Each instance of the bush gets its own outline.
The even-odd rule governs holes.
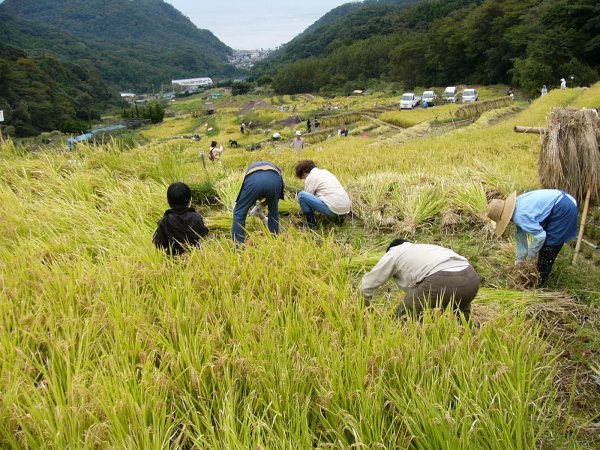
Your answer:
[[[249,82],[234,82],[232,86],[232,94],[233,96],[246,94],[247,93],[251,91],[253,87],[253,84]]]
[[[144,107],[140,107],[136,104],[131,108],[123,110],[122,117],[124,118],[147,119],[151,120],[152,124],[160,123],[164,120],[165,112],[164,108],[159,102],[153,102]]]
[[[70,119],[62,122],[59,126],[59,130],[63,133],[69,133],[78,134],[84,132],[89,128],[89,124],[85,121],[76,119]]]

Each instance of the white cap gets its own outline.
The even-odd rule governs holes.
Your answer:
[[[297,130],[295,133],[296,136],[301,136],[301,131]]]

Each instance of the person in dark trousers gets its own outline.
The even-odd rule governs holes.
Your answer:
[[[311,128],[312,126],[310,118],[307,118],[306,125],[307,129],[307,133],[310,133],[311,132]]]
[[[480,284],[480,277],[466,259],[449,249],[437,245],[421,244],[414,244],[402,239],[395,239],[390,244],[385,255],[381,258],[373,269],[363,277],[361,289],[365,298],[365,303],[370,304],[370,300],[376,289],[392,278],[406,294],[402,304],[396,309],[396,315],[400,317],[406,314],[417,317],[421,315],[422,311],[426,308],[440,307],[445,309],[450,308],[456,312],[462,312],[467,321],[470,317],[472,299],[476,297]]]
[[[187,248],[192,247],[199,246],[201,238],[207,235],[209,231],[205,225],[202,217],[191,206],[191,190],[187,184],[180,182],[175,182],[170,185],[167,190],[167,198],[170,208],[165,212],[163,217],[159,220],[157,228],[153,236],[153,242],[156,247],[163,250],[173,255],[179,255],[185,252]]]
[[[245,242],[246,233],[244,229],[248,212],[258,201],[265,203],[268,208],[268,214],[267,225],[270,232],[275,234],[279,234],[279,215],[278,204],[279,200],[284,198],[284,183],[281,169],[271,162],[265,161],[258,161],[248,166],[245,172],[243,183],[237,198],[233,214],[232,237],[234,241],[241,244]]]
[[[495,235],[499,237],[503,234],[508,224],[512,219],[516,228],[516,240],[517,248],[515,265],[519,266],[528,259],[533,260],[537,258],[537,267],[540,277],[540,286],[544,286],[548,279],[555,261],[564,243],[574,239],[577,235],[578,210],[576,200],[566,192],[555,189],[539,189],[516,196],[516,191],[510,194],[505,200],[495,199],[490,202],[488,206],[487,216],[496,223]],[[528,235],[532,237],[528,243]]]
[[[318,118],[316,116],[313,121],[313,123],[315,131],[319,131],[318,130],[320,126],[320,122]]]

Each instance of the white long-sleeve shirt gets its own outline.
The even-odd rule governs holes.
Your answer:
[[[314,167],[305,179],[304,190],[307,192],[320,198],[332,212],[338,215],[349,214],[351,207],[351,201],[349,196],[337,178],[329,171]]]
[[[428,276],[443,270],[459,270],[469,267],[468,260],[449,249],[440,246],[427,244],[415,244],[406,242],[392,248],[384,255],[370,272],[364,275],[361,288],[365,296],[372,296],[375,290],[393,277],[398,286],[405,290],[414,286]]]

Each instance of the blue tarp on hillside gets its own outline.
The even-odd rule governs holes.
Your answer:
[[[76,144],[80,142],[86,141],[92,138],[97,134],[108,133],[119,130],[123,130],[127,128],[126,126],[122,125],[116,125],[93,130],[87,133],[74,137],[68,138],[66,141],[67,147],[72,148]]]

